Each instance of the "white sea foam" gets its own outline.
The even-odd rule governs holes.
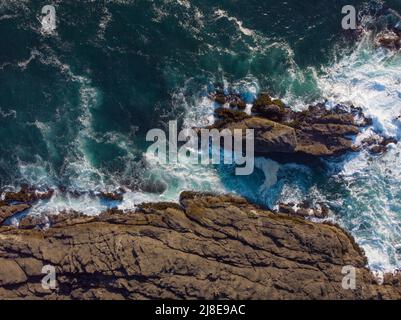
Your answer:
[[[329,103],[333,104],[337,103],[352,104],[358,107],[361,107],[366,115],[372,117],[375,129],[380,132],[386,135],[400,137],[400,122],[395,118],[401,114],[401,55],[384,49],[375,49],[370,46],[369,35],[366,35],[364,40],[352,54],[326,70],[326,76],[320,79],[319,84],[322,91],[329,99]]]
[[[250,29],[243,26],[243,22],[235,17],[230,16],[225,10],[219,9],[215,11],[215,16],[218,18],[225,18],[230,21],[232,21],[236,24],[238,28],[244,35],[248,36],[252,36],[254,33],[254,31]]]
[[[280,168],[280,165],[276,162],[270,159],[259,157],[258,156],[255,160],[255,167],[256,167],[262,170],[265,176],[265,180],[263,184],[261,186],[259,190],[264,191],[268,189],[272,186],[277,183],[277,174]]]

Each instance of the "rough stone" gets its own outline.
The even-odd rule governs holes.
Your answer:
[[[373,275],[366,267],[366,257],[350,235],[337,226],[325,223],[316,223],[300,218],[271,212],[260,208],[237,196],[204,194],[186,192],[181,195],[180,204],[147,204],[139,207],[137,211],[124,213],[117,210],[94,218],[71,217],[45,230],[0,227],[0,299],[20,298],[43,299],[332,299],[400,299],[400,275],[386,275],[383,285],[378,285]],[[57,288],[53,291],[41,288],[41,267],[51,264],[56,268]],[[356,267],[356,290],[342,289],[342,268],[349,265]]]

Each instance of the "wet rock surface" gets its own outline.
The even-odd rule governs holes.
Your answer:
[[[401,32],[395,31],[397,30],[388,30],[380,32],[376,35],[375,40],[375,45],[395,50],[399,50],[401,46]]]
[[[20,204],[10,205],[4,202],[2,204],[0,201],[0,224],[4,223],[7,219],[30,208],[30,205],[26,204]]]
[[[4,201],[8,203],[33,203],[39,200],[43,200],[51,198],[54,192],[54,190],[39,191],[36,189],[32,187],[25,185],[23,185],[18,192],[8,192],[4,193]]]
[[[306,110],[299,112],[293,111],[280,100],[271,98],[267,93],[262,93],[255,101],[252,107],[252,114],[250,115],[242,111],[223,107],[218,108],[215,113],[217,120],[212,127],[220,129],[253,129],[255,133],[255,154],[260,155],[269,155],[274,153],[295,154],[316,157],[341,155],[347,152],[356,150],[352,138],[360,132],[360,128],[371,123],[371,120],[364,117],[360,109],[339,105],[329,110],[322,104],[311,106]]]
[[[237,196],[204,194],[185,192],[181,195],[180,204],[168,203],[144,204],[134,212],[122,212],[118,210],[110,210],[98,217],[84,217],[78,214],[62,217],[47,230],[27,228],[29,221],[25,223],[26,229],[0,226],[0,298],[81,299],[297,299],[400,299],[400,276],[386,275],[383,285],[378,285],[372,274],[366,267],[366,259],[363,252],[349,235],[337,226],[324,223],[314,223],[301,218],[280,214],[276,214],[253,205],[243,198]],[[41,280],[44,275],[40,272],[45,264],[56,267],[57,288],[53,291],[41,288]],[[356,290],[346,290],[342,288],[342,267],[350,265],[356,268]]]

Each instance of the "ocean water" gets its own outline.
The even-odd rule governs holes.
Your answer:
[[[235,176],[233,166],[205,166],[186,163],[158,165],[147,151],[145,136],[149,129],[165,128],[169,120],[178,120],[181,127],[205,125],[213,121],[213,104],[206,96],[216,83],[238,91],[249,105],[262,89],[284,99],[294,109],[299,110],[314,102],[326,101],[328,107],[337,103],[354,104],[374,119],[373,125],[365,130],[357,140],[376,133],[401,139],[400,122],[394,118],[401,113],[401,54],[373,47],[372,34],[367,33],[358,41],[348,39],[341,27],[341,7],[351,3],[358,8],[364,23],[379,27],[384,22],[371,14],[386,5],[401,11],[401,1],[312,0],[304,2],[293,0],[244,1],[176,0],[52,1],[57,13],[57,29],[51,34],[42,29],[40,12],[46,1],[20,0],[1,0],[0,5],[0,33],[2,40],[0,56],[0,186],[3,191],[16,189],[24,183],[41,188],[52,188],[57,190],[51,200],[38,202],[27,214],[75,210],[95,215],[115,204],[122,209],[131,209],[143,201],[176,201],[181,191],[190,190],[239,193],[258,203],[272,208],[279,202],[310,200],[324,203],[331,208],[330,219],[339,223],[352,233],[367,253],[370,267],[378,271],[390,271],[401,267],[401,145],[393,145],[384,156],[370,156],[365,151],[324,162],[318,168],[292,163],[280,165],[268,159],[257,158],[255,174],[245,177]],[[126,190],[122,203],[109,203],[96,196],[98,192],[120,190]],[[148,192],[152,186],[158,186],[161,192]]]

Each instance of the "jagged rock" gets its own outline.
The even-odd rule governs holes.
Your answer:
[[[229,105],[231,108],[235,108],[241,110],[245,110],[246,108],[246,104],[242,99],[240,95],[234,94],[235,95],[231,95],[228,100],[229,100]]]
[[[284,103],[279,99],[273,99],[266,93],[262,93],[254,102],[251,111],[256,114],[267,118],[272,120],[279,121],[284,117],[289,109],[287,109]]]
[[[258,112],[259,108],[263,108],[264,107],[272,104],[272,100],[269,94],[267,93],[261,93],[258,98],[254,101],[252,109],[253,112]]]
[[[123,194],[119,192],[119,193],[101,192],[100,195],[101,198],[111,201],[122,201],[123,199]]]
[[[328,207],[322,204],[317,204],[316,206],[312,206],[306,201],[299,204],[291,203],[279,203],[279,213],[283,213],[296,216],[304,217],[304,218],[308,217],[312,217],[320,219],[328,218],[329,211]]]
[[[236,108],[240,110],[245,110],[246,108],[246,103],[242,100],[241,96],[235,93],[231,93],[226,95],[223,91],[219,90],[216,92],[211,94],[209,97],[213,100],[220,105],[225,105],[227,102],[231,108]]]
[[[388,145],[392,143],[397,145],[398,141],[395,138],[391,137],[384,137],[377,135],[372,135],[362,140],[361,145],[366,149],[372,154],[381,154],[387,151]]]
[[[366,259],[362,251],[350,236],[338,226],[325,223],[318,224],[301,218],[278,214],[262,209],[237,196],[204,194],[186,192],[181,195],[180,204],[161,203],[141,205],[135,212],[125,213],[117,210],[94,218],[72,217],[46,230],[0,227],[0,298],[83,299],[324,299],[400,299],[400,276],[386,275],[384,283],[380,286],[366,266]],[[53,265],[56,269],[57,288],[53,291],[41,288],[42,270],[43,265]],[[356,268],[356,290],[342,289],[343,266],[352,266]]]
[[[250,118],[250,116],[246,113],[242,111],[236,110],[232,110],[225,108],[219,108],[215,110],[215,114],[220,120],[221,124],[225,123],[229,123],[235,121],[240,121],[244,119]]]
[[[89,216],[85,215],[81,213],[73,211],[65,211],[54,214],[56,213],[51,214],[33,215],[27,216],[20,220],[17,228],[22,229],[41,229],[49,227],[56,228],[60,226],[66,227],[67,226],[93,221],[96,218]]]
[[[226,96],[224,94],[218,93],[220,94],[216,94],[214,97],[214,100],[218,103],[222,105],[224,105],[227,101]]]
[[[50,199],[54,192],[54,190],[49,190],[42,192],[38,191],[34,188],[24,185],[23,185],[20,190],[21,191],[15,192],[9,192],[5,193],[4,197],[4,201],[5,201],[9,203],[10,202],[33,203],[39,200]]]
[[[339,155],[349,151],[355,151],[351,137],[359,133],[359,128],[366,125],[370,121],[363,117],[360,109],[351,107],[348,111],[344,106],[338,106],[332,110],[327,110],[323,104],[311,105],[307,110],[300,112],[295,112],[288,108],[279,100],[273,100],[268,94],[264,93],[254,103],[252,110],[254,115],[249,115],[243,112],[236,112],[223,108],[216,109],[216,115],[218,119],[212,127],[220,129],[254,129],[255,135],[255,154],[260,155],[271,155],[272,153],[295,154],[317,157]]]
[[[381,46],[390,49],[399,49],[401,45],[401,38],[400,34],[394,31],[388,30],[378,33],[375,39],[375,43],[377,46]]]
[[[214,124],[211,128],[226,129],[233,131],[236,129],[242,129],[244,133],[246,129],[253,129],[254,131],[255,153],[263,154],[267,149],[269,151],[265,153],[271,153],[275,152],[282,153],[294,153],[297,145],[295,130],[288,126],[283,125],[265,118],[257,117],[256,116],[252,117],[244,113],[226,116],[226,112],[224,112],[225,116]]]
[[[30,205],[26,204],[9,205],[4,203],[0,204],[0,224],[1,224],[6,220],[11,217],[26,210],[30,208]]]

